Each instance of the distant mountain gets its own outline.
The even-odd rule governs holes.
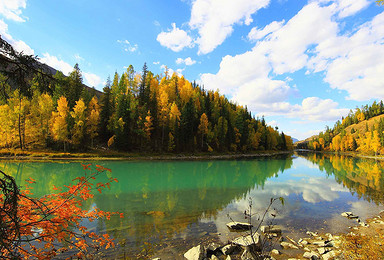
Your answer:
[[[31,80],[37,73],[39,70],[47,75],[51,75],[54,76],[58,71],[50,66],[37,60],[28,68],[25,64],[21,64],[12,60],[6,56],[0,53],[0,73],[15,72],[21,73],[25,73],[27,80]],[[100,99],[102,92],[92,87],[86,86],[88,85],[83,84],[83,87],[90,92],[95,94]],[[13,87],[17,87],[18,84],[12,79],[8,83]]]
[[[293,144],[294,143],[295,143],[299,141],[298,139],[292,137]]]

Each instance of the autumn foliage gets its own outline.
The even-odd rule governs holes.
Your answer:
[[[83,166],[85,172],[83,176],[75,178],[72,183],[61,188],[54,187],[57,193],[46,195],[40,198],[33,198],[33,186],[36,181],[30,178],[26,180],[26,186],[20,191],[12,177],[1,171],[0,188],[0,253],[3,259],[50,259],[65,252],[67,256],[85,257],[96,250],[114,247],[114,243],[108,234],[98,234],[88,231],[86,227],[82,225],[82,220],[94,221],[100,218],[104,218],[108,220],[115,215],[123,217],[119,212],[105,212],[95,207],[89,210],[82,209],[83,202],[93,197],[93,191],[100,192],[105,188],[109,188],[112,183],[118,180],[110,177],[106,183],[93,183],[98,175],[111,170],[99,165],[93,167],[89,164]]]

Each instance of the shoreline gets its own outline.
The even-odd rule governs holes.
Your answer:
[[[15,161],[93,161],[142,161],[165,160],[186,160],[190,161],[201,160],[216,160],[239,159],[250,159],[262,157],[270,157],[289,154],[294,154],[294,150],[290,151],[262,151],[254,153],[216,153],[212,154],[200,153],[184,153],[180,154],[156,153],[117,153],[119,152],[109,154],[95,153],[67,153],[45,152],[23,151],[0,151],[0,160]]]
[[[297,149],[293,150],[294,153],[301,152],[313,153],[337,155],[353,157],[356,158],[362,158],[378,160],[384,160],[384,156],[375,156],[362,154],[358,153],[348,152],[342,152],[324,151],[315,151],[307,149]]]

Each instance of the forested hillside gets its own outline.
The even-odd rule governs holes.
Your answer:
[[[73,71],[67,78],[60,71],[47,83],[41,80],[39,73],[23,88],[8,83],[7,77],[0,75],[2,90],[0,94],[0,120],[2,124],[0,131],[0,148],[40,149],[50,148],[69,151],[86,149],[90,147],[105,148],[127,151],[222,151],[243,152],[261,150],[281,150],[292,149],[292,139],[266,124],[263,118],[254,118],[247,109],[231,102],[216,91],[208,91],[176,74],[155,75],[144,66],[140,73],[136,73],[132,65],[122,74],[115,73],[112,80],[108,79],[101,95],[83,88],[81,71],[76,64]]]
[[[383,101],[378,102],[374,101],[371,105],[366,105],[353,111],[351,110],[347,116],[336,122],[333,128],[327,127],[324,132],[320,132],[318,136],[312,138],[308,143],[308,148],[315,150],[320,150],[341,152],[348,151],[355,151],[361,153],[375,155],[384,154],[384,108]]]

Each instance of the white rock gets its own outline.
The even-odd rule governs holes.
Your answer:
[[[299,248],[291,243],[285,242],[281,242],[280,245],[285,249],[291,248],[292,249],[299,249]]]
[[[314,245],[315,245],[323,247],[325,246],[325,242],[323,241],[315,241],[311,243]]]
[[[324,254],[328,252],[328,249],[324,248],[325,247],[321,247],[317,249],[320,254],[320,255]]]
[[[271,254],[276,255],[280,255],[281,253],[279,250],[275,249],[274,248],[271,252]]]
[[[185,258],[189,260],[203,260],[205,256],[204,255],[204,250],[203,246],[199,245],[197,246],[192,248],[187,251],[184,255]]]
[[[268,233],[281,234],[282,230],[282,227],[277,225],[272,225],[268,226],[262,226],[260,227],[260,231],[264,233]]]
[[[351,219],[356,219],[359,217],[355,215],[351,212],[344,212],[340,214],[342,215],[341,216]]]
[[[304,258],[313,259],[320,259],[318,254],[314,252],[305,252],[303,255]]]
[[[243,237],[239,237],[232,241],[233,244],[246,247],[247,246],[253,245],[253,244],[260,248],[261,245],[260,234],[258,234],[257,232],[253,234],[253,240],[251,235],[250,235]]]
[[[323,260],[328,260],[332,259],[338,255],[333,251],[331,251],[327,252],[328,253],[322,255]]]

